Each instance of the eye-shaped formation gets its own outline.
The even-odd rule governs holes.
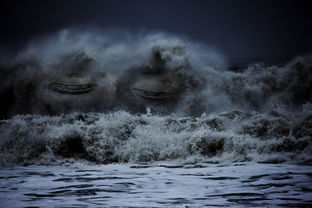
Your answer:
[[[84,84],[73,83],[55,82],[51,82],[53,83],[49,83],[48,86],[49,89],[58,93],[65,94],[70,94],[74,95],[85,94],[95,89],[98,86],[95,84],[90,83]]]
[[[120,108],[125,109],[130,112],[138,113],[142,113],[146,112],[146,108],[150,108],[154,112],[167,114],[175,111],[179,104],[183,103],[183,97],[188,91],[185,78],[177,73],[166,68],[138,66],[128,70],[120,76],[116,83],[116,87],[115,102]]]
[[[135,88],[134,89],[133,87],[132,92],[145,99],[154,100],[161,100],[171,98],[177,95],[179,93],[176,91],[149,91],[141,89]]]
[[[125,110],[136,113],[145,113],[147,108],[151,108],[160,113],[167,113],[175,111],[175,108],[181,103],[185,94],[192,91],[188,87],[188,79],[182,70],[168,67],[166,61],[162,59],[161,55],[157,52],[150,58],[150,63],[133,66],[126,68],[120,73],[114,73],[114,69],[106,69],[109,67],[81,52],[77,52],[66,56],[62,56],[54,63],[42,66],[39,61],[35,61],[37,70],[32,79],[24,83],[12,86],[12,90],[6,93],[12,95],[12,99],[16,104],[5,106],[12,111],[11,115],[18,113],[57,114],[75,112],[107,112],[113,110]],[[21,73],[26,66],[35,72],[35,67],[26,63],[26,65],[21,67],[17,67],[16,74]],[[187,69],[191,68],[187,65]]]
[[[90,83],[78,83],[74,82],[58,81],[53,81],[48,84],[48,89],[57,93],[63,94],[76,95],[85,94],[90,92],[96,88],[98,84]],[[147,90],[143,88],[134,88],[130,89],[132,93],[144,99],[151,100],[163,100],[172,98],[178,95],[180,92],[176,90],[177,91],[169,90],[160,90],[155,87],[155,89],[151,89]]]
[[[63,57],[59,60],[59,62],[53,65],[53,68],[61,74],[59,79],[52,81],[47,85],[48,89],[58,93],[64,94],[77,95],[89,93],[98,86],[84,77],[87,76],[93,76],[91,69],[96,64],[94,59],[82,52],[75,52],[77,53],[70,54]],[[106,76],[102,72],[102,76]]]
[[[168,108],[168,104],[173,102],[177,103],[181,94],[185,91],[185,78],[174,69],[170,69],[166,66],[166,62],[162,57],[159,51],[155,49],[152,53],[150,64],[133,67],[125,70],[117,77],[115,82],[105,87],[117,89],[113,96],[113,104],[115,108],[126,108],[127,110],[136,109],[144,109],[151,106],[164,109]],[[79,100],[81,103],[81,98],[95,100],[95,97],[102,97],[105,103],[105,89],[97,84],[102,83],[108,80],[99,82],[99,77],[95,74],[99,72],[92,69],[97,68],[98,63],[93,59],[82,53],[68,55],[61,58],[54,66],[60,72],[56,77],[52,77],[45,86],[50,92],[44,95],[50,95],[51,99],[58,101],[53,106],[63,103],[67,106],[73,100]],[[100,69],[103,76],[110,75],[111,71],[107,71],[104,69]]]

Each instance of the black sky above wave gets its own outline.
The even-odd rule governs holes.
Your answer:
[[[134,0],[130,1],[111,0],[101,1],[97,0],[91,1],[74,0],[62,1],[38,1],[34,0],[26,1],[6,0],[1,2],[0,11],[1,16],[0,21],[1,26],[0,41],[0,46],[6,53],[10,52],[14,54],[32,38],[51,33],[67,27],[92,25],[102,28],[124,28],[131,31],[146,30],[160,30],[184,35],[216,48],[231,59],[264,58],[262,59],[290,57],[311,52],[312,45],[311,12],[312,8],[309,1],[282,0],[270,1],[249,1],[245,0],[231,1],[204,1],[200,0],[194,1],[187,0],[153,1]]]

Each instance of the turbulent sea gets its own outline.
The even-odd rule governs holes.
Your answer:
[[[312,56],[298,57],[281,65],[253,64],[233,70],[226,65],[224,60],[208,50],[185,40],[165,35],[147,35],[130,42],[128,36],[124,44],[112,45],[103,37],[88,34],[69,35],[63,33],[55,39],[44,39],[38,44],[34,43],[12,63],[24,63],[9,69],[3,69],[0,93],[5,113],[1,112],[0,131],[0,207],[186,207],[312,207]],[[180,99],[168,102],[162,101],[175,95]],[[68,52],[79,50],[78,55],[67,56]],[[152,60],[152,65],[134,70]],[[98,72],[102,70],[105,65],[105,76],[100,76]],[[121,69],[118,73],[108,67]],[[160,66],[162,72],[153,70]],[[155,56],[160,63],[155,64]],[[58,78],[50,77],[58,73]],[[85,71],[96,76],[86,75]],[[31,58],[31,63],[24,61]],[[76,46],[72,48],[73,41]]]
[[[8,207],[308,207],[312,206],[311,123],[311,114],[301,113],[291,115],[260,113],[245,113],[238,111],[205,115],[196,118],[190,117],[179,118],[170,116],[159,116],[147,114],[133,115],[123,111],[106,114],[94,113],[77,113],[52,117],[48,116],[20,115],[1,122],[1,162],[3,166],[0,172],[1,207]]]

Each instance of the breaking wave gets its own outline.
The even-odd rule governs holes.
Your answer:
[[[217,162],[250,161],[269,162],[281,162],[289,160],[311,160],[312,150],[312,111],[287,115],[276,112],[268,113],[247,113],[239,111],[232,111],[218,114],[214,113],[195,118],[189,117],[180,118],[169,116],[160,116],[148,114],[136,115],[121,111],[106,114],[96,113],[76,113],[53,117],[49,116],[19,115],[1,122],[1,145],[1,165],[16,164],[61,164],[70,162],[85,161],[94,163],[131,162],[147,162],[163,160],[182,159],[186,164],[200,161]]]
[[[226,60],[221,55],[198,43],[179,37],[162,33],[134,34],[115,32],[65,30],[56,35],[34,41],[16,57],[2,63],[0,76],[2,80],[0,92],[2,103],[0,134],[1,165],[24,164],[58,164],[81,161],[92,163],[130,162],[146,162],[177,159],[186,162],[206,161],[213,162],[236,161],[260,161],[311,160],[312,146],[311,142],[312,130],[312,56],[297,57],[287,63],[280,65],[269,65],[262,63],[251,64],[236,71],[231,70]]]

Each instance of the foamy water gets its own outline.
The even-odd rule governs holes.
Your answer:
[[[149,114],[135,115],[122,111],[107,114],[95,113],[75,113],[52,117],[48,116],[20,115],[1,122],[1,163],[3,167],[0,172],[1,207],[209,207],[308,207],[312,205],[311,155],[311,114],[303,113],[280,115],[276,112],[269,113],[246,113],[235,111],[225,113],[204,115],[200,117],[186,117],[158,116]]]
[[[301,113],[282,115],[277,112],[267,113],[246,113],[238,111],[234,111],[217,114],[210,114],[199,117],[186,117],[160,116],[148,114],[134,115],[121,110],[110,114],[92,113],[76,113],[53,117],[34,115],[16,116],[11,119],[2,121],[0,130],[1,134],[1,165],[8,166],[15,164],[41,164],[48,165],[61,164],[68,161],[76,162],[81,160],[91,163],[134,162],[148,162],[165,160],[180,159],[192,162],[204,160],[216,162],[255,161],[263,162],[268,161],[280,162],[294,160],[310,160],[312,151],[311,134],[311,113],[306,111]]]

